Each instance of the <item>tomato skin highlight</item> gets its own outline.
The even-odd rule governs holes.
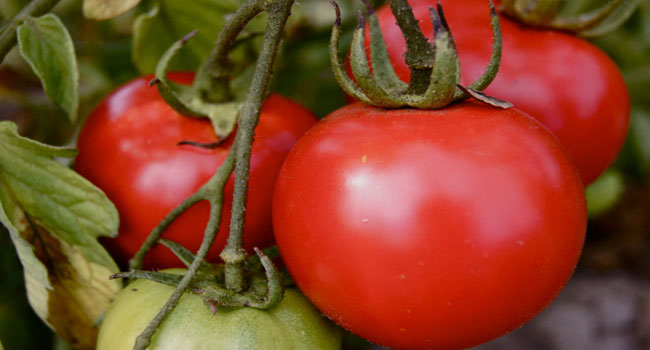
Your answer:
[[[540,30],[526,27],[500,15],[503,43],[502,58],[498,76],[485,90],[487,94],[511,102],[519,109],[531,115],[540,121],[556,135],[565,146],[579,170],[586,186],[592,182],[613,163],[623,144],[629,123],[630,105],[629,95],[623,77],[614,62],[601,50],[587,41],[566,33],[550,30]],[[458,47],[462,71],[461,84],[468,85],[482,74],[490,59],[492,42],[488,2],[484,0],[442,0],[445,15]],[[404,62],[405,42],[389,7],[383,6],[377,10],[378,19],[397,75],[406,82],[410,77],[410,71]],[[426,38],[433,38],[433,30],[429,15],[429,8],[437,3],[432,0],[409,0]]]
[[[460,349],[483,343],[511,331],[536,315],[558,294],[572,274],[581,252],[586,228],[586,213],[584,192],[579,175],[556,138],[535,120],[516,109],[501,110],[471,102],[464,102],[439,111],[403,110],[383,110],[358,103],[339,109],[321,121],[300,140],[289,154],[279,174],[274,196],[273,217],[276,240],[285,264],[299,287],[318,308],[341,326],[377,344],[398,349]]]
[[[341,339],[339,329],[321,315],[297,289],[292,288],[285,290],[285,296],[278,306],[268,311],[246,307],[233,310],[220,310],[215,314],[211,313],[209,307],[205,305],[201,296],[188,292],[181,298],[179,303],[157,330],[148,349],[155,350],[215,350],[248,349],[264,350],[287,349],[292,350],[311,349],[334,350],[340,349]],[[97,350],[132,350],[137,337],[146,327],[173,292],[173,287],[146,280],[137,280],[121,291],[107,312],[101,325],[98,337]],[[185,270],[175,269],[167,272],[181,274]]]
[[[141,77],[125,84],[117,89],[100,104],[87,119],[78,141],[79,154],[76,160],[76,170],[104,191],[117,207],[121,220],[118,238],[102,241],[121,266],[125,266],[154,227],[174,208],[193,193],[211,177],[226,157],[234,139],[234,133],[220,146],[211,150],[189,145],[177,145],[179,141],[216,142],[216,137],[209,121],[181,116],[165,103],[155,87],[147,86],[151,77]],[[286,154],[300,136],[316,122],[315,117],[303,107],[279,95],[271,95],[263,106],[253,145],[244,239],[246,248],[250,250],[255,246],[262,248],[274,244],[273,238],[270,206],[275,179]],[[194,251],[198,250],[209,215],[209,204],[204,201],[196,204],[181,215],[165,232],[164,237],[175,241]],[[226,184],[221,228],[207,259],[216,262],[227,238],[233,191],[233,177]],[[156,246],[145,257],[145,268],[182,267],[182,263],[166,247]],[[173,73],[170,78],[180,83],[190,84],[194,76],[190,73]]]

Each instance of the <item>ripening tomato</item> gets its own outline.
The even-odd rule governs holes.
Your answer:
[[[339,329],[321,315],[297,289],[286,289],[283,300],[275,307],[269,310],[262,310],[246,307],[233,310],[219,310],[216,314],[212,314],[199,295],[187,292],[181,299],[179,303],[157,330],[148,349],[155,350],[220,350],[243,349],[268,350],[301,350],[305,349],[334,350],[340,349],[341,339]],[[132,350],[136,337],[144,330],[173,292],[173,287],[146,280],[137,280],[121,291],[107,312],[99,330],[97,350]],[[167,272],[181,274],[182,270],[176,269]]]
[[[216,137],[209,121],[181,116],[165,103],[155,87],[148,87],[149,78],[142,77],[121,86],[102,102],[87,119],[78,141],[79,152],[76,162],[76,170],[104,191],[116,206],[120,214],[119,237],[102,241],[121,265],[125,265],[154,227],[175,207],[194,192],[210,178],[225,158],[231,147],[234,135],[220,146],[211,150],[189,145],[177,145],[180,141],[215,142]],[[265,247],[273,244],[271,216],[271,199],[275,179],[286,154],[300,136],[316,122],[315,116],[301,106],[279,95],[272,95],[263,106],[253,145],[244,239],[246,248]],[[167,230],[163,236],[196,251],[200,245],[209,214],[209,204],[204,201],[196,204],[180,216]],[[226,185],[221,229],[209,255],[209,260],[216,260],[225,243],[228,232],[233,190],[233,177]],[[182,266],[181,262],[166,248],[158,245],[150,251],[145,260],[145,268],[157,268]],[[185,83],[191,82],[192,74],[171,74],[172,79]]]
[[[397,349],[460,349],[486,342],[518,327],[542,310],[561,290],[574,270],[582,248],[586,227],[585,196],[580,176],[557,139],[537,121],[517,109],[501,110],[474,102],[464,102],[438,111],[410,110],[386,110],[357,103],[338,110],[322,120],[299,141],[288,155],[279,174],[273,201],[273,220],[276,239],[283,260],[300,289],[322,311],[341,326],[375,343]]]
[[[560,139],[580,171],[585,186],[596,179],[615,159],[623,144],[629,120],[629,97],[622,75],[609,57],[598,48],[586,41],[572,35],[550,30],[539,30],[526,27],[501,16],[501,25],[503,40],[502,61],[495,81],[484,91],[489,95],[511,102],[518,108],[538,119]],[[487,0],[443,0],[442,4],[452,33],[456,41],[460,57],[463,84],[469,84],[482,74],[491,56],[492,32]],[[389,53],[397,74],[407,82],[411,74],[404,62],[405,42],[389,7],[385,5],[377,10],[378,19],[387,44]],[[436,4],[436,0],[409,0],[426,38],[433,38],[433,31],[428,8]]]

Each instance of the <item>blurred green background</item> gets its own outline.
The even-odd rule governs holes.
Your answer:
[[[623,270],[642,280],[650,280],[650,2],[642,0],[640,6],[629,20],[617,31],[591,41],[607,52],[619,66],[626,79],[632,99],[631,124],[626,144],[614,166],[587,190],[590,213],[588,238],[579,269],[600,273]],[[146,16],[156,1],[145,0],[134,10],[113,20],[98,22],[86,20],[81,16],[81,0],[64,0],[55,9],[73,36],[78,57],[80,74],[80,116],[82,120],[99,100],[116,86],[139,75],[147,66],[142,49],[152,42],[134,42],[132,33],[134,21],[140,16]],[[273,83],[273,89],[302,103],[321,117],[345,103],[344,95],[336,84],[330,69],[327,46],[335,14],[327,0],[300,0],[294,10]],[[60,111],[49,103],[43,93],[38,80],[18,55],[13,51],[0,67],[0,120],[13,120],[18,124],[22,134],[41,141],[57,145],[73,144],[79,125],[71,125]],[[7,233],[0,228],[0,339],[7,350],[64,349],[65,345],[56,339],[31,310],[26,300],[21,267]],[[348,39],[355,22],[357,1],[340,0]],[[0,0],[0,19],[10,18],[29,1],[21,0]],[[591,1],[570,1],[571,10],[602,4],[605,0]],[[259,43],[252,39],[238,54],[244,62]],[[366,344],[351,337],[346,343],[348,348],[364,348]],[[251,32],[260,31],[261,22],[250,27]],[[186,28],[174,28],[182,37]],[[188,66],[179,63],[180,68],[196,68],[192,64]],[[141,63],[134,64],[133,56]]]

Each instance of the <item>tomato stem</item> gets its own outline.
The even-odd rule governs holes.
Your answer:
[[[16,45],[17,41],[16,31],[26,17],[37,17],[50,11],[60,0],[33,0],[27,5],[7,23],[0,30],[0,64],[4,59],[4,58],[12,48]]]
[[[209,218],[203,240],[198,251],[187,272],[180,281],[169,299],[146,328],[136,339],[134,350],[144,350],[150,345],[152,336],[167,316],[178,303],[182,295],[194,279],[216,237],[221,221],[221,216],[223,201],[223,189],[233,170],[234,164],[234,155],[231,151],[213,177],[193,195],[172,211],[154,230],[140,249],[132,261],[132,269],[139,267],[146,252],[158,239],[167,226],[186,209],[200,200],[209,198],[211,206]]]
[[[232,100],[233,96],[230,87],[232,66],[229,57],[230,49],[235,45],[238,36],[247,24],[264,9],[262,2],[258,0],[250,0],[245,3],[230,17],[222,30],[219,34],[212,52],[209,57],[200,68],[197,77],[195,84],[207,101],[214,102],[223,102]]]
[[[423,34],[407,0],[389,0],[388,2],[406,41],[407,50],[404,56],[405,61],[411,72],[410,90],[416,93],[425,91],[428,85],[433,65],[432,58],[435,50]]]
[[[230,152],[213,177],[207,182],[196,192],[186,199],[169,213],[154,229],[146,239],[129,263],[130,270],[136,270],[142,268],[144,258],[146,254],[158,241],[168,226],[185,211],[198,202],[204,200],[210,201],[211,207],[210,218],[213,222],[217,222],[217,229],[220,222],[221,216],[221,208],[223,204],[223,188],[233,171],[234,167],[234,153]],[[206,232],[210,229],[210,224],[207,225]],[[218,214],[214,212],[218,209]]]
[[[244,283],[242,265],[247,256],[246,252],[243,247],[243,234],[246,202],[248,189],[250,162],[254,130],[258,122],[262,104],[266,96],[267,89],[286,22],[290,14],[294,0],[276,0],[266,3],[266,10],[269,16],[268,23],[251,84],[248,91],[246,101],[240,111],[238,123],[237,137],[232,150],[236,154],[235,167],[235,182],[229,235],[227,241],[227,245],[220,255],[226,264],[225,269],[225,285],[227,289],[237,291],[242,289]]]
[[[195,193],[173,210],[152,232],[130,263],[130,267],[134,270],[140,268],[145,254],[160,238],[165,229],[184,211],[201,200],[210,200],[210,216],[201,245],[187,272],[179,282],[172,295],[147,327],[136,339],[135,350],[144,350],[150,345],[152,336],[166,317],[178,303],[183,293],[192,283],[204,261],[220,227],[223,202],[223,189],[234,169],[235,173],[235,184],[229,235],[227,245],[220,255],[225,262],[224,281],[226,292],[221,291],[213,296],[218,300],[265,309],[274,307],[282,299],[283,289],[281,278],[270,259],[257,249],[256,251],[266,272],[266,296],[261,300],[250,293],[241,295],[246,286],[244,266],[248,256],[243,247],[243,233],[252,146],[254,132],[267,91],[269,81],[286,22],[289,16],[294,0],[251,0],[243,5],[244,10],[238,11],[241,15],[241,20],[229,21],[221,33],[216,56],[226,59],[219,63],[227,63],[227,55],[218,53],[229,47],[245,24],[263,9],[269,13],[269,19],[261,49],[246,100],[239,112],[238,128],[233,147],[226,158],[213,177]],[[231,39],[221,37],[232,35]]]

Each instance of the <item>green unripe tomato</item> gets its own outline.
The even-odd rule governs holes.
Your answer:
[[[212,314],[199,295],[191,293],[185,293],[178,304],[154,335],[149,350],[167,350],[190,349],[196,350],[279,349],[319,349],[323,350],[340,349],[341,339],[339,329],[321,315],[317,309],[296,289],[287,289],[281,303],[273,309],[266,311],[246,307],[230,311],[219,310],[216,314]],[[132,350],[136,337],[143,331],[173,292],[173,287],[146,280],[137,280],[122,290],[108,310],[99,330],[97,350]],[[183,270],[175,269],[167,271],[181,274]]]

